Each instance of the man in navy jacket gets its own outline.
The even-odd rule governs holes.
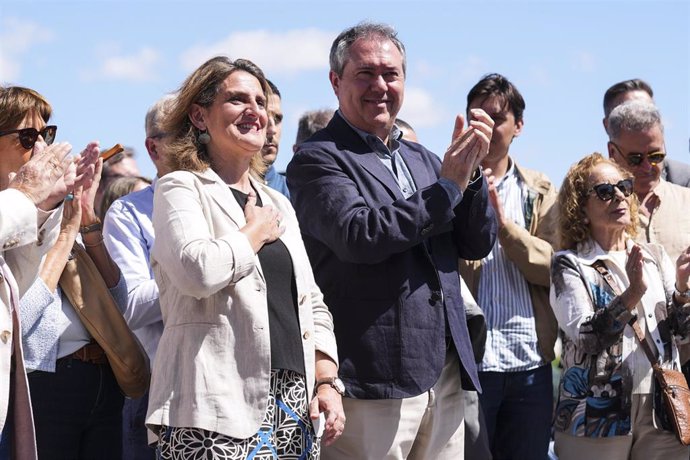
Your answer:
[[[487,153],[494,122],[481,110],[472,111],[468,129],[459,115],[452,141],[443,162],[419,144],[402,140],[394,121],[403,101],[405,70],[405,50],[392,27],[364,22],[341,33],[332,45],[330,80],[339,101],[339,109],[327,127],[302,144],[287,169],[288,185],[318,284],[333,315],[340,358],[339,375],[345,385],[344,407],[348,422],[341,439],[321,452],[324,459],[437,458],[463,458],[463,415],[461,377],[469,390],[479,387],[460,291],[457,258],[480,259],[489,253],[496,238],[496,222],[479,164]]]

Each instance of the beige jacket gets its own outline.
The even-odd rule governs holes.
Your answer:
[[[153,366],[147,424],[155,432],[160,425],[180,427],[196,427],[238,438],[248,438],[258,431],[267,407],[270,375],[270,340],[265,282],[260,264],[246,237],[238,231],[245,223],[244,213],[227,185],[210,169],[199,173],[178,170],[159,179],[155,192],[153,222],[156,238],[151,255],[154,276],[159,288],[164,329]],[[299,320],[303,344],[307,386],[310,400],[315,379],[315,350],[323,351],[338,363],[332,319],[314,279],[294,212],[288,200],[281,193],[253,181],[264,205],[272,204],[281,211],[286,229],[281,238],[292,258],[296,282]]]
[[[499,229],[498,238],[506,254],[519,268],[528,283],[534,311],[539,349],[545,361],[550,362],[555,358],[554,347],[558,332],[558,326],[549,301],[550,274],[551,260],[554,250],[558,243],[557,205],[556,205],[557,191],[545,175],[539,172],[516,166],[517,171],[530,190],[528,199],[524,206],[525,220],[528,230],[512,222]],[[477,296],[481,271],[481,261],[469,261],[461,260],[460,271],[475,297]]]
[[[688,209],[690,205],[690,188],[674,184],[662,179],[658,185],[654,188],[653,193],[656,197],[656,204],[649,218],[639,213],[640,225],[636,241],[660,244],[667,252],[674,264],[681,253],[690,246],[690,213]]]
[[[0,373],[0,431],[5,427],[10,403],[13,411],[13,450],[12,459],[36,459],[36,451],[32,412],[27,379],[24,367],[20,324],[18,315],[19,299],[36,279],[42,258],[53,245],[59,231],[62,207],[49,213],[38,210],[33,203],[23,193],[13,189],[8,189],[0,192],[0,301]],[[11,402],[9,397],[11,376],[14,384],[14,396]],[[12,367],[12,358],[14,354],[14,367]]]

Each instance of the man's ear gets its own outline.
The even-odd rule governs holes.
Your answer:
[[[158,161],[159,157],[159,155],[157,151],[157,145],[154,139],[147,137],[145,140],[145,145],[151,159],[154,162]]]
[[[515,128],[513,134],[513,138],[518,137],[521,133],[523,129],[524,124],[524,120],[522,119],[521,119],[515,123]]]
[[[614,148],[613,143],[609,141],[608,143],[607,141],[607,151],[608,149],[609,158],[615,161],[614,154]]]
[[[192,105],[189,111],[189,118],[192,124],[198,129],[204,132],[207,128],[205,121],[205,110],[200,105],[196,104],[192,104]]]
[[[329,71],[329,79],[331,83],[333,89],[336,96],[338,96],[339,89],[340,83],[340,77],[333,71]]]

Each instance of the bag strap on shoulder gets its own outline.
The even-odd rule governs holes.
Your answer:
[[[643,333],[637,321],[637,317],[634,315],[628,324],[631,326],[645,354],[653,366],[658,363],[657,354],[654,352],[645,338]],[[593,263],[594,268],[598,271],[617,296],[620,296],[622,292],[618,284],[605,265],[601,260],[598,260]]]

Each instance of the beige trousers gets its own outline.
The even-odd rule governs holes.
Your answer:
[[[344,398],[343,404],[347,422],[343,435],[332,445],[328,447],[322,446],[321,460],[342,460],[346,459],[367,460],[437,459],[442,460],[455,460],[464,458],[464,416],[463,391],[461,387],[459,358],[454,351],[447,355],[444,367],[439,379],[431,389],[421,395],[404,399],[390,399],[368,400]]]
[[[652,396],[648,394],[633,395],[631,412],[632,426],[632,435],[603,438],[591,438],[574,436],[561,432],[555,432],[555,451],[560,460],[603,459],[630,460],[688,460],[690,453],[690,448],[682,445],[672,433],[656,429],[653,425],[652,414]]]

